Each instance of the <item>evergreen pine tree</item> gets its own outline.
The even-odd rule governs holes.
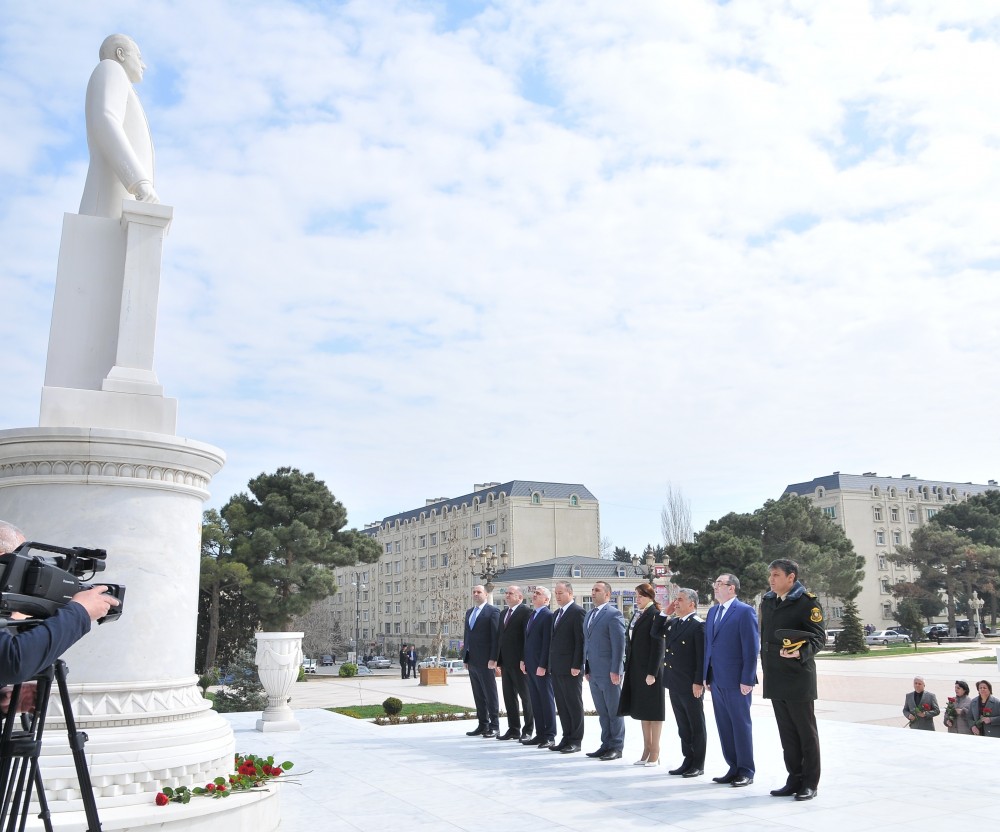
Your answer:
[[[835,651],[853,654],[868,653],[869,649],[865,641],[864,631],[855,600],[851,598],[845,602],[843,614],[841,618],[843,630],[837,637],[835,643]]]

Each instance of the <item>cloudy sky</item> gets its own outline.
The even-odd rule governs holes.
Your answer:
[[[88,164],[83,117],[84,92],[103,36],[119,30],[136,37],[149,68],[139,87],[157,148],[156,188],[175,213],[164,256],[155,370],[167,394],[180,400],[179,434],[223,447],[229,463],[213,484],[212,505],[220,505],[256,474],[289,464],[316,473],[347,506],[353,526],[470,489],[476,481],[524,479],[582,482],[602,501],[602,534],[634,551],[661,539],[659,514],[668,482],[690,499],[696,528],[730,510],[752,510],[787,485],[837,470],[981,482],[995,477],[1000,239],[1000,8],[980,1],[904,2],[496,0],[492,2],[204,0],[25,3],[0,0],[0,376],[4,383],[2,428],[37,425],[62,214],[77,211]]]

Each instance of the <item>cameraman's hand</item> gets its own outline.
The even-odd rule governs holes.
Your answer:
[[[107,590],[107,586],[99,585],[73,595],[72,601],[78,603],[85,608],[92,621],[96,621],[106,615],[111,607],[119,606],[119,601],[112,596],[104,594]]]

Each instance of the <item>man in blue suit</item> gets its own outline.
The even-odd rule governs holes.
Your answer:
[[[750,711],[753,687],[757,684],[756,670],[759,647],[759,630],[755,611],[736,597],[740,586],[738,578],[731,574],[723,574],[713,584],[717,604],[709,610],[705,627],[705,650],[704,675],[707,688],[712,694],[713,706],[723,755],[730,768],[724,776],[713,778],[714,782],[739,787],[752,785],[755,772]]]
[[[533,612],[525,624],[524,647],[524,657],[520,664],[521,670],[526,676],[536,731],[534,738],[522,740],[523,744],[547,748],[555,746],[556,720],[555,704],[551,679],[548,672],[550,645],[552,629],[552,614],[549,606],[551,595],[546,587],[536,587],[532,594]]]
[[[499,636],[500,614],[498,609],[487,602],[488,595],[483,585],[477,585],[472,588],[473,606],[467,612],[465,618],[464,641],[465,648],[464,663],[469,673],[479,723],[477,729],[467,732],[467,736],[495,737],[499,731],[499,701],[495,671],[499,648]]]
[[[622,613],[610,603],[611,587],[607,582],[597,581],[592,589],[593,607],[587,615],[584,625],[584,650],[585,674],[598,715],[601,728],[601,743],[598,749],[586,756],[608,761],[622,758],[625,731],[624,717],[618,715],[625,651],[625,622]]]

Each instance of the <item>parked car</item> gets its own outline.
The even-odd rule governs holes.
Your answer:
[[[331,655],[323,655],[320,662],[320,666],[325,667],[330,667],[334,666],[334,657]]]
[[[365,663],[369,669],[389,669],[391,666],[391,660],[383,656],[373,656]]]
[[[443,657],[437,656],[428,657],[418,662],[417,667],[419,669],[442,666],[447,660]]]
[[[930,640],[934,640],[941,637],[945,637],[949,635],[949,629],[947,624],[934,624],[923,628],[923,634]]]
[[[447,659],[442,662],[440,666],[444,666],[446,669],[448,674],[463,672],[465,671],[465,667],[463,661],[458,659]]]
[[[844,629],[830,629],[826,631],[826,647],[831,649],[835,646],[836,638]]]
[[[361,664],[357,666],[356,676],[374,675],[371,669],[369,669],[365,664]]]
[[[316,660],[309,658],[304,658],[302,663],[302,667],[305,673],[315,673],[317,665]]]
[[[877,631],[867,636],[865,640],[867,645],[881,645],[888,646],[895,643],[910,643],[910,637],[894,630],[884,630],[882,631]]]

